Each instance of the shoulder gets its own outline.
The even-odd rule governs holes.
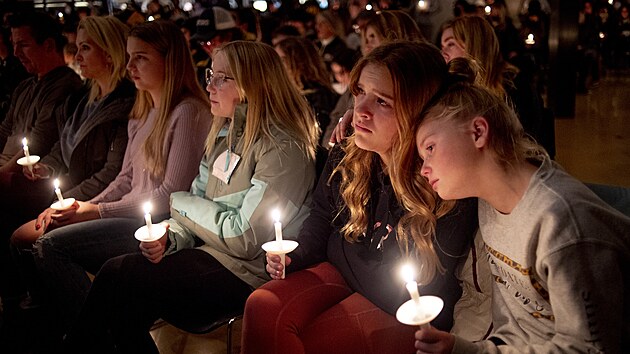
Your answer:
[[[204,102],[199,99],[192,97],[186,97],[179,102],[173,109],[173,115],[181,115],[186,116],[202,114],[210,114],[210,108],[208,104]]]

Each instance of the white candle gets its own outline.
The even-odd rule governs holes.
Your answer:
[[[26,158],[27,162],[28,162],[30,155],[26,137],[25,136],[22,140],[24,154]]]
[[[278,209],[273,209],[272,215],[274,220],[275,234],[276,241],[278,245],[279,250],[282,251],[283,249],[282,229],[282,225],[280,221],[280,213]],[[284,279],[286,271],[286,258],[284,254],[280,254],[281,262],[283,269],[281,278]]]
[[[59,201],[61,207],[64,207],[63,202],[64,199],[61,193],[60,187],[60,183],[58,179],[55,179],[54,182],[55,192]]]
[[[280,221],[279,222],[280,216],[279,210],[275,209],[272,213],[273,219],[274,219],[275,235],[276,241],[281,244],[280,245],[281,247],[282,239],[282,225]]]
[[[144,203],[143,207],[145,214],[145,220],[149,237],[150,239],[151,235],[152,227],[152,222],[150,213],[152,208],[152,204],[149,202],[145,202],[147,203]]]
[[[406,282],[406,287],[411,297],[415,304],[417,309],[419,308],[420,298],[417,282],[414,279],[414,271],[412,266],[408,264],[403,266],[402,273],[403,277]]]

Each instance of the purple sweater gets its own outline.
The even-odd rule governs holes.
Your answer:
[[[204,102],[188,97],[175,107],[171,115],[163,147],[167,157],[167,163],[163,178],[153,178],[146,166],[146,162],[142,147],[145,140],[150,133],[157,115],[157,109],[151,110],[146,120],[130,120],[128,126],[128,134],[129,138],[121,171],[116,178],[108,187],[89,202],[98,204],[101,218],[118,217],[141,217],[143,213],[141,205],[148,200],[153,203],[153,215],[163,215],[169,213],[169,197],[172,192],[188,190],[196,174],[205,147],[205,143],[212,121],[210,109]]]

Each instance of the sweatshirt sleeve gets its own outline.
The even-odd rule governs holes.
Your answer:
[[[153,201],[155,215],[166,215],[169,211],[169,195],[174,192],[188,190],[197,173],[197,169],[205,148],[205,144],[211,121],[208,109],[202,109],[202,105],[196,102],[183,104],[177,107],[173,113],[172,124],[166,136],[168,147],[166,168],[163,179],[156,187],[146,192],[136,194],[132,197],[118,200],[99,203],[99,210],[102,217],[122,217],[132,215],[141,215],[140,205],[147,200]]]
[[[262,244],[274,239],[274,228],[270,213],[272,209],[278,209],[282,216],[286,239],[295,239],[297,231],[292,235],[286,232],[289,227],[301,214],[302,205],[309,194],[314,178],[314,165],[295,143],[289,140],[279,141],[277,147],[272,144],[256,153],[254,157],[256,161],[249,188],[234,194],[217,197],[211,200],[186,192],[179,192],[172,195],[172,210],[190,226],[192,232],[206,244],[217,251],[233,257],[249,260],[259,257]],[[299,168],[294,166],[305,166]]]

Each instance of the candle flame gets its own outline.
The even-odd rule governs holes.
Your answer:
[[[409,264],[404,264],[401,270],[401,274],[403,278],[406,282],[410,282],[414,281],[415,276],[414,271],[414,267]]]
[[[25,136],[22,140],[22,142],[23,146],[27,146],[27,142],[28,142],[26,137]]]
[[[58,179],[55,179],[53,183],[56,190],[57,189],[58,189],[60,185],[60,183]]]
[[[278,209],[274,209],[272,212],[272,216],[274,220],[274,222],[280,222],[280,211]]]
[[[146,215],[150,213],[152,209],[152,205],[151,202],[145,202],[143,205],[143,209]]]

